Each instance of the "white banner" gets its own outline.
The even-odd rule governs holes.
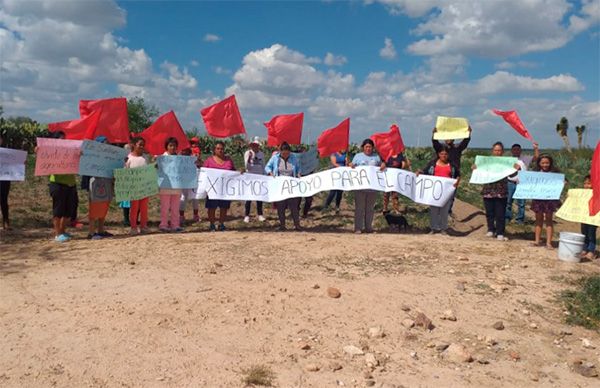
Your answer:
[[[349,191],[366,189],[389,192],[395,191],[421,204],[435,206],[443,206],[455,192],[454,179],[423,175],[417,176],[409,171],[398,169],[388,168],[384,171],[380,171],[378,167],[370,166],[353,168],[340,167],[319,172],[302,178],[282,177],[274,177],[214,169],[202,168],[199,177],[199,186],[197,190],[197,198],[201,198],[204,193],[211,199],[264,201],[269,202],[274,202],[296,197],[308,197],[323,191],[338,190]]]

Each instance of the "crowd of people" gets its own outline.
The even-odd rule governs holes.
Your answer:
[[[541,172],[558,172],[552,157],[547,154],[539,154],[538,143],[533,143],[534,153],[532,158],[525,157],[519,144],[513,144],[509,153],[518,160],[515,165],[516,173],[493,183],[484,184],[481,191],[484,205],[487,225],[486,236],[502,241],[508,240],[505,234],[506,224],[513,219],[513,204],[517,207],[515,222],[522,225],[525,221],[525,200],[513,198],[518,183],[517,172],[532,169]],[[49,191],[52,202],[54,239],[58,242],[68,242],[73,236],[67,232],[67,226],[82,227],[77,219],[78,201],[76,174],[59,174],[49,176]],[[289,144],[283,142],[267,161],[259,138],[254,138],[248,145],[248,149],[244,154],[244,165],[238,171],[271,176],[301,177],[300,164]],[[183,232],[186,208],[191,201],[193,213],[192,222],[200,222],[199,204],[193,189],[161,189],[159,190],[160,208],[159,232]],[[105,228],[105,220],[113,197],[113,178],[82,176],[82,188],[89,192],[89,232],[87,238],[94,240],[113,236]],[[433,138],[431,142],[436,155],[427,165],[415,173],[455,179],[454,187],[458,188],[461,176],[461,154],[469,146],[470,136],[457,144],[452,140],[438,141]],[[412,170],[411,161],[400,152],[383,161],[376,151],[374,141],[366,138],[361,145],[361,151],[351,158],[346,149],[330,155],[330,167],[376,166],[380,169],[393,168]],[[225,144],[221,140],[216,142],[210,156],[202,158],[198,138],[191,138],[191,148],[180,149],[177,138],[166,139],[163,155],[194,155],[197,167],[235,171],[236,167],[232,158],[225,154]],[[533,245],[553,249],[553,216],[562,203],[558,200],[532,200],[531,209],[535,213]],[[355,190],[354,195],[354,233],[374,233],[373,222],[378,191],[373,190]],[[123,210],[123,221],[133,235],[148,233],[148,213],[149,197],[118,203]],[[232,201],[209,198],[205,202],[210,231],[227,231],[225,221]],[[126,169],[146,166],[156,158],[145,151],[145,139],[134,136],[125,147],[129,153],[123,165]],[[286,213],[289,209],[295,231],[302,230],[300,219],[302,198],[289,198],[275,203],[280,231],[286,230]],[[452,213],[455,193],[442,207],[430,206],[430,234],[448,235],[448,218]],[[8,199],[11,181],[0,181],[0,204],[4,230],[10,229]],[[596,226],[582,224],[581,231],[585,237],[584,256],[590,259],[595,258]],[[327,211],[333,202],[338,215],[344,193],[340,190],[331,190],[322,206],[323,211]],[[400,213],[398,192],[385,192],[383,196],[383,213],[388,215],[390,199],[394,213]],[[266,222],[263,203],[257,200],[255,204],[258,222]],[[502,142],[495,142],[491,149],[491,156],[503,156],[505,152]],[[245,201],[244,222],[248,224],[251,220],[252,201]],[[302,213],[305,218],[312,205],[312,197],[306,199]],[[586,176],[583,188],[591,188],[590,176]],[[95,141],[105,143],[107,139],[100,135]],[[64,133],[56,132],[55,138],[64,138]],[[545,224],[545,245],[541,240]]]

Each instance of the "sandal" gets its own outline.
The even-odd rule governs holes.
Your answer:
[[[555,250],[555,248],[551,245],[546,245],[546,249],[549,250]]]
[[[533,247],[541,247],[542,245],[542,243],[530,242],[530,244],[529,245]]]

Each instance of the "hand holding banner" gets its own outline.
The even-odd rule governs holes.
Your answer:
[[[25,163],[27,156],[27,152],[25,151],[6,148],[0,148],[0,181],[25,181]]]
[[[78,140],[52,139],[46,138],[37,138],[37,146],[35,172],[35,176],[40,176],[56,174],[77,174],[79,171],[79,165],[82,141]]]
[[[114,146],[94,141],[85,140],[82,144],[81,151],[81,156],[79,166],[79,174],[89,176],[111,178],[113,177],[113,170],[121,168],[128,153],[124,148]]]
[[[561,193],[564,186],[565,178],[564,174],[546,172],[524,171],[519,171],[518,176],[518,183],[516,186],[516,190],[513,196],[514,199],[525,199],[548,200],[559,200]]]
[[[556,216],[568,221],[593,225],[600,226],[600,212],[594,216],[589,215],[589,201],[592,196],[592,189],[570,189],[567,194],[567,198],[561,208],[557,211]]]
[[[469,183],[474,184],[484,184],[496,182],[512,174],[517,171],[514,166],[517,162],[517,158],[513,157],[489,156],[485,156],[477,155],[475,161],[476,168],[472,173]]]
[[[115,200],[118,202],[142,199],[154,195],[158,193],[158,178],[155,164],[151,164],[143,167],[133,168],[123,168],[114,170],[115,184]]]
[[[167,189],[191,189],[197,187],[197,179],[198,170],[195,164],[196,157],[192,156],[174,155],[162,155],[157,158],[158,168],[158,183],[160,188]]]
[[[436,122],[436,131],[433,136],[434,140],[446,140],[461,139],[470,137],[469,128],[469,124],[466,118],[438,116]]]

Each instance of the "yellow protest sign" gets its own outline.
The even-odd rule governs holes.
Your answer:
[[[566,201],[557,212],[556,216],[568,221],[593,225],[600,226],[600,213],[599,213],[592,217],[589,214],[589,201],[592,196],[592,189],[570,189],[568,192]]]
[[[433,138],[437,140],[462,139],[470,137],[468,129],[469,128],[469,124],[466,118],[438,116],[436,122],[436,131],[434,134]]]

